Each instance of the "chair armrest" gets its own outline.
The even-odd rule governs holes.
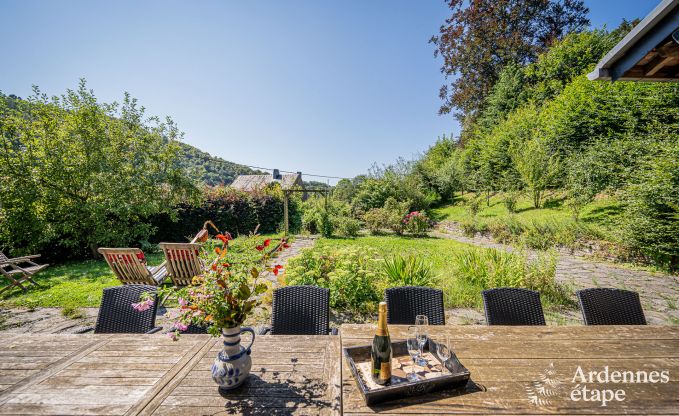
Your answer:
[[[271,327],[269,326],[266,326],[259,328],[256,332],[257,335],[265,335],[271,331]]]
[[[157,332],[163,329],[163,328],[164,327],[160,326],[152,329],[145,333],[148,334],[152,334]]]
[[[94,331],[95,327],[93,326],[88,326],[86,327],[82,327],[73,332],[75,334],[82,334],[87,332]]]
[[[332,328],[330,332],[330,335],[334,335],[335,336],[339,335],[339,331],[338,328]]]
[[[11,261],[20,261],[38,258],[42,256],[40,254],[36,254],[36,255],[23,256],[10,259],[8,260]]]

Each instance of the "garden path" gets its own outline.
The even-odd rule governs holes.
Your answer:
[[[639,293],[648,323],[658,325],[679,324],[679,277],[661,273],[637,270],[618,264],[597,261],[587,258],[570,254],[565,250],[560,250],[556,274],[557,280],[578,289],[597,287],[611,287],[635,291]],[[464,236],[456,227],[450,226],[440,227],[431,235],[440,238],[448,238],[486,248],[493,248],[511,251],[513,247],[497,243],[488,237],[478,235],[474,237]],[[581,323],[581,317],[578,311],[565,311],[551,316],[551,320],[561,323]],[[468,319],[474,320],[477,316],[472,314]],[[551,314],[547,313],[548,322]]]
[[[77,311],[79,316],[72,318],[62,316],[62,308],[37,308],[33,309],[5,308],[0,308],[0,333],[6,332],[13,333],[71,333],[85,326],[91,326],[95,324],[99,308],[81,308]],[[289,259],[299,254],[302,249],[312,247],[315,241],[315,236],[297,236],[290,244],[289,248],[280,253],[272,262],[285,266]],[[264,303],[254,315],[251,324],[269,322],[269,310],[270,298],[265,298]],[[156,324],[169,329],[172,325],[167,316],[168,308],[159,308]],[[273,289],[279,285],[278,279],[272,272],[266,272],[261,276],[271,282]]]

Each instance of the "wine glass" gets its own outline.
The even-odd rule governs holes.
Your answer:
[[[420,380],[420,377],[416,373],[414,367],[420,354],[420,346],[419,341],[417,336],[418,332],[416,327],[412,326],[408,328],[408,334],[406,342],[408,352],[413,362],[413,366],[411,367],[411,371],[407,375],[407,380],[412,382]]]
[[[427,361],[423,357],[423,346],[427,343],[428,337],[428,320],[427,316],[423,315],[417,315],[415,319],[415,324],[417,331],[417,337],[419,344],[419,351],[418,364],[421,366],[427,366]]]
[[[452,354],[450,347],[450,337],[446,335],[436,336],[437,348],[437,352],[436,350],[437,355],[442,362],[444,369],[446,366],[446,362],[451,358]]]

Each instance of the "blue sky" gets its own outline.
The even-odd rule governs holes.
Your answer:
[[[34,83],[51,96],[77,86],[78,79],[84,76],[102,101],[120,100],[127,90],[154,115],[171,116],[186,134],[185,141],[213,154],[238,163],[350,178],[367,170],[373,162],[390,163],[400,156],[412,158],[444,134],[457,134],[459,127],[451,116],[438,116],[438,89],[444,81],[428,40],[449,13],[442,0],[304,1],[60,1],[0,0],[0,37],[3,41],[3,61],[0,65],[0,91],[27,97]],[[590,18],[594,27],[615,26],[624,18],[643,17],[658,4],[656,0],[589,0]]]

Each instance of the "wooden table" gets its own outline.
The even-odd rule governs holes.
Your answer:
[[[203,415],[251,413],[284,414],[339,414],[341,408],[340,337],[320,336],[263,336],[256,339],[252,350],[253,366],[248,385],[222,398],[211,378],[210,368],[220,346],[219,340],[206,335],[183,335],[177,343],[161,335],[29,335],[17,334],[0,338],[0,414],[148,415],[152,414]]]
[[[542,413],[577,414],[679,414],[679,327],[493,327],[459,326],[430,327],[432,336],[447,332],[452,338],[452,345],[464,365],[471,371],[473,383],[460,390],[448,390],[371,407],[366,407],[345,362],[340,366],[340,339],[343,346],[368,344],[374,335],[371,325],[342,325],[341,336],[259,336],[254,345],[252,376],[243,388],[222,398],[211,378],[209,369],[219,347],[219,341],[206,335],[183,335],[177,343],[161,335],[8,335],[0,339],[0,414],[93,414],[140,415],[266,414],[397,414],[538,414]],[[667,383],[591,383],[587,388],[625,390],[625,400],[602,407],[600,402],[572,401],[570,395],[577,383],[571,382],[579,365],[585,371],[622,370],[669,371]],[[390,326],[392,340],[403,339],[406,327]]]
[[[462,363],[470,370],[473,383],[469,383],[465,389],[443,391],[419,397],[407,398],[371,407],[366,406],[344,358],[342,402],[344,414],[554,414],[679,414],[679,327],[640,326],[598,327],[572,326],[528,327],[430,326],[430,334],[434,337],[445,332],[452,337],[452,346]],[[572,401],[571,393],[578,383],[572,383],[579,365],[584,372],[603,371],[607,365],[610,372],[617,370],[669,371],[668,383],[587,383],[588,390],[625,390],[625,401],[607,403],[604,408],[599,402]],[[373,336],[374,327],[370,325],[342,325],[342,347],[369,344]],[[392,340],[404,339],[406,326],[389,326]]]

